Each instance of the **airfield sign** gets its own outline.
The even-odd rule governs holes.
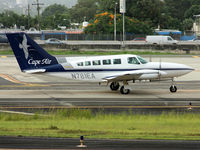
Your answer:
[[[126,0],[120,0],[120,13],[126,13]]]

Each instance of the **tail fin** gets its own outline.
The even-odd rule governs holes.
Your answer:
[[[51,65],[58,64],[58,63],[57,59],[49,54],[35,42],[26,34],[24,33],[7,33],[6,35],[13,51],[17,60],[21,70],[23,71],[25,70],[40,69]]]

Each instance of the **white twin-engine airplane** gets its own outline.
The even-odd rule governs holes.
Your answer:
[[[171,63],[157,62],[148,62],[139,56],[133,55],[116,55],[102,56],[80,57],[67,57],[57,58],[49,54],[28,36],[24,33],[8,33],[7,36],[22,72],[29,73],[40,73],[45,75],[49,75],[67,78],[68,79],[89,81],[92,82],[107,82],[107,84],[110,84],[110,88],[112,91],[116,91],[120,88],[121,94],[130,94],[130,89],[128,85],[128,81],[145,80],[154,81],[168,80],[172,80],[172,86],[171,84],[170,91],[175,92],[178,90],[173,81],[174,78],[184,75],[193,71],[193,68],[182,64]]]

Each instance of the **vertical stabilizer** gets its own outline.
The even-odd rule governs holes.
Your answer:
[[[56,64],[58,64],[57,59],[49,54],[41,47],[26,34],[24,33],[7,33],[6,35],[13,51],[15,56],[22,71],[27,70],[37,69],[44,68],[44,67]]]

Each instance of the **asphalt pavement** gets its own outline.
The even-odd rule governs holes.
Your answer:
[[[89,108],[95,111],[102,110],[106,112],[116,112],[116,113],[124,111],[136,113],[153,113],[157,114],[165,111],[169,112],[173,111],[188,113],[186,112],[199,113],[200,109],[200,81],[199,77],[200,67],[199,65],[200,57],[186,57],[182,58],[172,57],[164,57],[162,61],[182,63],[196,68],[194,72],[178,79],[176,84],[177,84],[178,89],[177,93],[170,93],[169,90],[170,82],[150,83],[139,83],[131,84],[132,92],[128,95],[121,95],[118,91],[116,92],[110,91],[109,86],[103,85],[100,86],[96,83],[85,83],[78,81],[74,81],[52,77],[48,77],[39,75],[30,75],[21,73],[15,59],[12,57],[4,57],[0,59],[0,110],[6,110],[18,112],[29,112],[36,111],[39,109],[45,109],[54,108],[58,109],[63,108],[76,108],[87,109]],[[108,150],[117,149],[153,150],[157,149],[166,150],[170,149],[178,150],[186,149],[184,150],[200,149],[200,141],[187,141],[165,140],[106,140],[88,139],[86,138],[85,143],[88,147],[84,149],[104,149]],[[2,136],[0,139],[0,148],[3,149],[83,149],[80,148],[75,147],[80,144],[79,139],[52,138],[22,137],[7,137]],[[153,58],[153,62],[155,60],[159,61],[159,58]]]
[[[81,144],[79,139],[61,138],[51,138],[29,137],[6,137],[2,136],[1,138],[0,136],[0,149],[53,149],[62,149],[71,150],[80,149],[101,150],[117,150],[115,149],[122,150],[174,150],[199,150],[200,148],[200,141],[190,141],[162,140],[123,140],[115,139],[111,140],[105,139],[100,140],[98,139],[89,139],[85,138],[84,145],[88,146],[86,148],[82,148],[76,147]]]

